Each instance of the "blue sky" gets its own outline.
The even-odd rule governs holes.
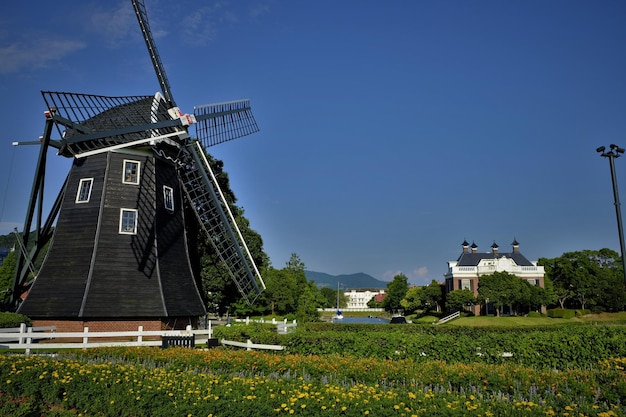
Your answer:
[[[615,143],[626,148],[626,3],[619,1],[350,1],[182,1],[145,0],[150,22],[177,104],[187,113],[196,105],[250,97],[260,133],[210,148],[210,153],[224,161],[234,191],[252,227],[260,233],[274,267],[283,267],[292,253],[297,253],[308,269],[333,274],[367,273],[384,281],[403,271],[411,283],[424,284],[443,277],[447,261],[457,259],[464,239],[477,242],[480,251],[489,251],[494,240],[506,252],[514,238],[520,242],[520,251],[532,260],[584,249],[619,248],[608,161],[595,153],[597,146]],[[22,228],[38,151],[36,146],[11,147],[11,141],[37,140],[44,127],[42,90],[114,95],[154,94],[159,87],[129,1],[68,0],[60,2],[3,2],[0,6],[0,123],[0,235]],[[47,196],[52,201],[69,167],[69,160],[50,154]],[[616,159],[617,177],[626,197],[626,160]]]

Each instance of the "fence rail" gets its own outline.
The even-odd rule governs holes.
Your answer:
[[[273,350],[284,350],[286,347],[278,345],[254,344],[248,338],[247,342],[228,341],[228,340],[223,339],[219,342],[223,345],[226,345],[245,348],[248,350],[256,349]]]
[[[137,331],[99,332],[91,332],[87,326],[83,332],[56,332],[53,327],[44,328],[28,327],[23,323],[18,329],[3,329],[0,335],[0,349],[22,349],[29,353],[31,349],[64,349],[121,346],[162,346],[162,338],[181,336],[194,336],[195,343],[201,344],[207,343],[212,336],[212,328],[192,330],[190,325],[185,330],[167,331],[143,331],[143,326],[139,326]],[[58,339],[65,339],[82,340],[75,342],[57,342]],[[39,341],[55,339],[55,342],[43,342]],[[108,338],[113,340],[101,340]]]

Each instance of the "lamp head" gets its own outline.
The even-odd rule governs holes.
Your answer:
[[[596,152],[600,153],[604,152],[606,148],[604,147],[606,146],[601,146],[597,148],[596,151]]]

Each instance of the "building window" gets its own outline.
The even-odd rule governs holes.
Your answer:
[[[139,184],[139,178],[140,162],[138,161],[124,160],[123,183],[128,184]]]
[[[138,212],[134,209],[121,209],[120,214],[120,226],[119,233],[124,234],[136,234],[137,228],[137,216]]]
[[[174,211],[174,207],[173,188],[164,185],[163,189],[164,199],[164,203],[165,209],[171,212],[172,212]]]
[[[539,283],[537,279],[527,279],[527,281],[530,285],[534,286],[538,286],[539,284]]]
[[[466,289],[471,291],[472,290],[471,286],[471,282],[470,279],[462,279],[461,282],[461,289],[464,290]]]
[[[84,178],[86,179],[81,179],[79,183],[78,190],[76,198],[76,203],[85,203],[89,201],[93,182],[93,178]]]

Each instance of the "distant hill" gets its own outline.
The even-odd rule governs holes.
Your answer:
[[[351,289],[369,288],[372,289],[386,289],[388,282],[379,280],[365,273],[359,273],[344,275],[332,275],[320,272],[310,271],[305,271],[307,279],[314,281],[319,288],[327,287],[336,289],[338,282],[342,290]]]

